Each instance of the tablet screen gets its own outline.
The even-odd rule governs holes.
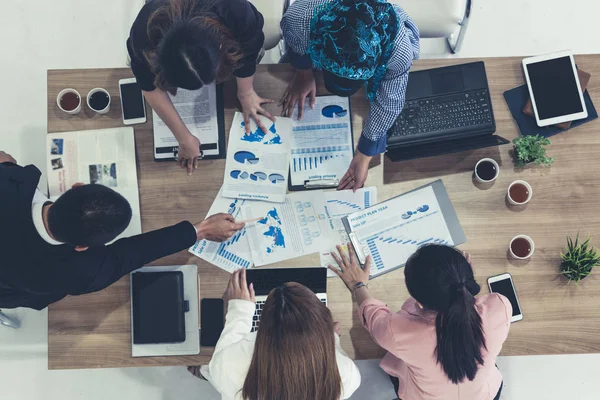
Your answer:
[[[583,107],[580,99],[576,81],[573,70],[570,57],[566,56],[559,58],[528,64],[527,69],[532,90],[534,97],[539,119],[542,120],[583,112]]]

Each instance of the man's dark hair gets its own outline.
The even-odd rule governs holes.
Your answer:
[[[112,240],[125,230],[132,217],[131,206],[124,197],[110,188],[96,184],[89,184],[72,188],[59,197],[49,210],[48,215],[48,227],[52,235],[59,241],[75,246],[83,246],[88,247],[104,245]]]

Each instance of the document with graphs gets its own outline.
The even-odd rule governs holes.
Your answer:
[[[349,237],[361,263],[364,264],[368,255],[372,256],[371,277],[376,277],[403,266],[410,256],[421,246],[427,244],[440,244],[454,246],[464,243],[466,238],[442,180],[438,180],[432,183],[375,205],[369,208],[351,214],[343,218],[343,222]]]
[[[329,95],[329,96],[317,96],[314,108],[310,108],[307,101],[304,109],[302,120],[297,120],[298,112],[296,108],[293,117],[293,129],[290,165],[290,179],[289,186],[290,190],[303,190],[310,185],[314,187],[336,187],[339,181],[347,171],[353,157],[353,138],[349,98]]]

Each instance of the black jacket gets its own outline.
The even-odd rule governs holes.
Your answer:
[[[94,247],[79,253],[70,245],[51,245],[44,241],[37,232],[32,219],[32,200],[38,184],[41,173],[36,167],[31,165],[24,167],[9,163],[2,163],[0,167],[0,308],[26,307],[40,310],[68,295],[79,295],[102,290],[132,271],[160,258],[183,250],[191,246],[196,240],[196,231],[190,222],[182,222],[176,225],[128,238],[121,239],[110,245]]]

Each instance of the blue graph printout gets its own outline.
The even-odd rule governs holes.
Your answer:
[[[238,269],[243,268],[248,268],[252,266],[252,257],[247,237],[247,229],[245,228],[239,231],[226,241],[221,243],[213,242],[206,240],[198,241],[188,250],[193,254],[228,272],[233,272]],[[208,216],[220,213],[229,213],[237,220],[241,220],[241,209],[245,204],[254,202],[237,199],[228,199],[223,197],[220,190],[209,211]]]
[[[316,98],[315,106],[311,109],[306,101],[302,121],[297,119],[298,110],[294,110],[290,167],[291,175],[291,182],[293,186],[304,185],[305,181],[316,180],[326,180],[341,179],[348,169],[353,156],[353,144],[351,130],[351,116],[349,110],[349,99],[336,96],[321,96]]]
[[[335,245],[340,245],[346,251],[349,238],[341,218],[363,209],[368,208],[377,203],[377,191],[376,187],[361,188],[355,192],[350,190],[325,192],[326,204],[329,213],[332,218],[334,229]],[[336,263],[330,252],[335,248],[331,247],[320,252],[320,262],[322,267],[326,267],[331,264],[335,266]],[[333,271],[328,270],[328,276],[337,276]]]
[[[371,255],[373,262],[371,269],[371,275],[378,275],[403,265],[412,254],[421,246],[425,244],[441,244],[454,245],[443,215],[432,187],[428,186],[421,189],[376,205],[366,210],[351,214],[348,218],[351,230],[358,238],[364,255]]]
[[[263,202],[246,202],[242,208],[243,219],[262,218],[256,222],[249,224],[246,228],[253,260],[256,266],[260,266],[319,252],[323,249],[328,247],[333,240],[333,229],[331,218],[327,213],[325,197],[323,191],[311,191],[288,194],[283,204],[275,204]]]
[[[250,133],[246,136],[242,113],[236,113],[232,123],[229,139],[224,180],[222,191],[224,197],[251,200],[259,200],[277,203],[283,203],[287,191],[292,129],[292,120],[288,118],[277,118],[276,124],[261,115],[261,121],[266,127],[265,133],[252,120],[250,124]]]

